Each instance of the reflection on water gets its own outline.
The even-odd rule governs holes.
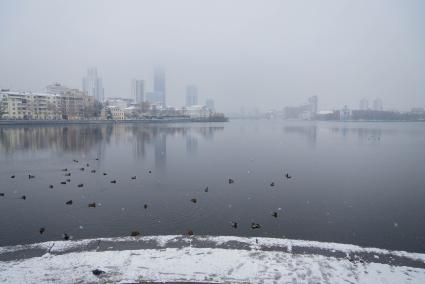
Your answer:
[[[317,125],[298,126],[294,126],[292,125],[290,126],[285,126],[283,129],[286,134],[297,134],[305,137],[310,145],[314,145],[316,143],[317,137]]]
[[[183,137],[187,137],[187,149],[188,153],[196,153],[197,141],[196,135],[208,140],[213,138],[215,131],[222,131],[224,127],[220,126],[202,126],[194,127],[182,126],[152,125],[148,126],[136,125],[92,125],[37,127],[10,127],[0,128],[0,153],[11,155],[16,152],[25,151],[37,152],[46,150],[60,152],[90,153],[95,150],[101,156],[105,149],[103,144],[118,143],[124,140],[133,141],[134,153],[137,157],[143,158],[146,154],[146,144],[155,144],[155,156],[160,164],[161,160],[166,161],[166,146],[167,136],[181,135]]]
[[[337,242],[410,251],[425,252],[425,230],[422,219],[425,214],[425,177],[423,173],[425,157],[425,125],[418,123],[346,123],[245,120],[226,123],[135,124],[25,127],[0,127],[0,192],[5,194],[0,200],[0,245],[25,243],[60,239],[64,231],[77,239],[107,236],[125,236],[136,229],[145,234],[180,234],[192,230],[197,234],[284,237],[299,239]],[[260,223],[262,229],[251,230],[251,222]],[[95,209],[86,207],[91,201],[99,204]],[[72,175],[65,178],[62,168],[67,168]],[[40,227],[46,227],[46,233],[41,236],[38,232]],[[230,222],[238,222],[238,229],[233,228]],[[66,200],[73,200],[72,207],[65,204]],[[36,179],[28,179],[28,173],[34,174]],[[228,178],[234,179],[235,183],[229,185]],[[287,172],[294,178],[284,178]],[[278,212],[278,217],[273,217],[272,212]],[[26,194],[27,200],[19,199]],[[197,203],[189,202],[196,197]],[[60,183],[69,178],[70,182]]]

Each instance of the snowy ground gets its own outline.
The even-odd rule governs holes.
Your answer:
[[[113,283],[166,282],[248,283],[425,283],[425,255],[412,253],[366,248],[350,245],[267,238],[211,237],[158,236],[154,237],[98,239],[75,241],[62,241],[0,248],[0,282],[9,283]],[[105,272],[97,277],[91,272],[97,268]]]

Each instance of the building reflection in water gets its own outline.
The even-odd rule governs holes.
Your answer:
[[[112,142],[117,143],[130,143],[135,157],[139,159],[144,159],[149,151],[148,145],[152,145],[152,150],[155,160],[156,170],[165,171],[167,158],[167,137],[180,137],[185,138],[187,152],[191,154],[196,154],[198,150],[198,139],[211,140],[217,131],[222,131],[225,127],[190,125],[191,124],[177,125],[169,125],[161,124],[151,125],[141,124],[117,125],[109,124],[107,125],[78,125],[39,127],[0,127],[0,153],[11,154],[26,152],[30,152],[45,151],[65,153],[77,153],[85,156],[90,155],[102,158],[106,149],[107,145]]]
[[[383,132],[383,130],[379,128],[361,128],[355,127],[357,128],[345,127],[334,127],[330,128],[331,133],[343,135],[341,136],[345,137],[349,137],[347,136],[353,134],[357,136],[359,141],[364,142],[372,142],[379,143],[381,140]]]
[[[187,153],[193,156],[195,156],[197,155],[198,147],[198,139],[197,137],[192,135],[188,135],[186,138],[186,149]]]
[[[315,125],[309,125],[307,126],[285,126],[283,129],[285,134],[297,134],[305,137],[310,145],[315,145],[317,141],[317,126]]]
[[[83,154],[87,154],[95,150],[100,156],[103,151],[104,144],[109,142],[112,132],[110,127],[89,126],[85,125],[83,126],[67,126],[61,127],[57,126],[47,127],[8,127],[0,128],[0,152],[7,154],[13,154],[17,152],[32,152],[43,151],[66,152],[71,152]]]

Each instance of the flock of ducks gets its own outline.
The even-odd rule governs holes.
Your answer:
[[[71,172],[69,172],[68,168],[65,168],[60,171],[65,172],[64,176],[68,177],[65,181],[61,181],[60,184],[64,185],[70,182]],[[250,227],[253,229],[260,229],[261,225],[258,223],[252,222]],[[140,231],[132,231],[129,236],[135,237],[140,235]],[[237,229],[238,227],[238,223],[234,221],[230,222],[232,228]],[[96,201],[88,204],[88,208],[96,208]],[[64,240],[70,240],[71,236],[64,232],[63,237]],[[275,211],[271,213],[271,217],[277,218],[279,214]],[[65,202],[65,205],[73,205],[73,200],[69,200]],[[228,179],[228,184],[234,184],[235,180],[231,178]],[[43,227],[39,229],[39,233],[42,234],[47,230]],[[35,175],[28,174],[28,179],[36,179]],[[197,198],[191,198],[189,202],[197,203]],[[187,235],[191,236],[194,234],[192,230],[188,230]],[[293,177],[286,173],[285,175],[286,179],[290,179]],[[110,181],[111,184],[116,184],[117,182],[115,179]],[[207,186],[204,190],[205,194],[210,190]],[[276,183],[271,182],[269,187],[274,187]],[[85,184],[81,183],[76,186],[82,188]],[[26,200],[26,196],[22,195],[19,199]],[[0,192],[0,197],[4,197],[6,193]],[[148,209],[148,204],[144,204],[144,210]],[[78,169],[81,171],[85,171],[85,166]],[[132,176],[131,179],[136,181],[137,177],[136,176]],[[15,179],[17,175],[11,175],[10,178]],[[55,188],[51,183],[49,186],[50,189]],[[90,167],[90,163],[86,163],[86,168]],[[92,169],[90,173],[96,173],[96,170]],[[79,163],[79,161],[74,159],[73,162],[75,163]],[[104,172],[101,174],[106,177],[107,173]],[[148,172],[150,174],[153,172],[149,169]],[[99,157],[94,160],[99,161]]]

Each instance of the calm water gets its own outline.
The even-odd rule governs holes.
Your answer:
[[[0,198],[0,246],[61,239],[64,231],[76,239],[99,237],[128,236],[131,231],[138,230],[144,235],[165,234],[183,234],[190,230],[198,234],[281,237],[352,244],[425,253],[425,123],[330,123],[238,120],[227,123],[207,124],[182,124],[27,127],[0,127],[0,191],[6,195]],[[72,173],[70,183],[60,185],[66,178],[62,168],[67,168]],[[251,221],[261,224],[261,229],[250,229]],[[236,230],[229,224],[236,220],[239,226]],[[90,202],[97,202],[97,208],[88,208]],[[41,236],[38,231],[41,226],[47,231]],[[286,172],[291,173],[292,179],[284,178]],[[228,184],[228,178],[235,179],[235,184]],[[272,211],[278,212],[278,219],[271,215]],[[28,179],[28,173],[35,175],[35,179]],[[64,204],[72,198],[73,206]],[[191,203],[190,198],[197,198],[197,203]],[[116,184],[109,183],[114,179],[118,180]],[[26,194],[27,200],[19,199]]]

